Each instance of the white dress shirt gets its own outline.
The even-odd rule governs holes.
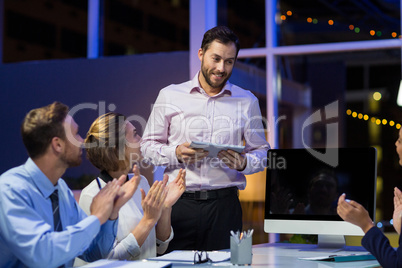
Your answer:
[[[174,84],[164,88],[160,92],[155,103],[142,138],[141,149],[143,155],[155,165],[161,165],[166,166],[165,173],[169,175],[170,181],[176,177],[180,168],[185,167],[177,159],[175,151],[177,146],[185,142],[198,141],[220,144],[245,145],[244,153],[247,160],[247,167],[241,172],[229,168],[217,158],[207,157],[194,164],[186,165],[186,185],[188,190],[216,189],[236,186],[240,189],[244,189],[246,185],[246,179],[244,174],[252,174],[263,170],[266,164],[266,158],[269,145],[266,141],[258,99],[249,91],[227,82],[221,92],[214,96],[209,96],[200,86],[197,73],[193,79],[178,85]]]

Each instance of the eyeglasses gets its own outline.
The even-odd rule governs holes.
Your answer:
[[[205,251],[195,251],[194,256],[194,264],[199,264],[203,263],[212,262],[212,260],[208,257],[208,253]]]

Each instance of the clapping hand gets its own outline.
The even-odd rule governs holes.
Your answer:
[[[109,219],[114,208],[114,201],[120,189],[120,181],[116,179],[112,181],[107,183],[106,186],[101,189],[98,194],[94,197],[90,207],[91,216],[92,215],[96,216],[99,220],[101,224],[105,223]]]
[[[167,194],[166,183],[168,181],[155,181],[150,189],[147,195],[143,189],[140,189],[142,194],[142,200],[141,204],[143,208],[144,214],[144,219],[151,221],[153,225],[158,221],[160,217],[162,212],[163,206],[165,202]]]
[[[137,165],[134,165],[133,170],[134,175],[130,180],[126,182],[127,176],[128,175],[122,175],[119,179],[119,183],[123,184],[122,185],[115,199],[114,204],[113,210],[111,215],[110,218],[112,220],[116,219],[118,217],[118,213],[121,207],[129,200],[130,200],[137,189],[138,186],[140,181],[140,173],[139,169]]]
[[[393,225],[397,233],[400,234],[401,232],[402,204],[402,193],[396,186],[394,189],[394,206],[393,221]]]
[[[165,202],[165,208],[169,208],[172,207],[184,192],[186,188],[186,184],[185,179],[186,173],[185,169],[180,169],[178,174],[176,178],[167,185],[168,193]],[[169,176],[165,174],[163,179],[167,181],[168,177]]]

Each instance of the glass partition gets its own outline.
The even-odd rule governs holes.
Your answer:
[[[277,56],[278,90],[278,119],[277,130],[279,143],[277,148],[303,148],[310,147],[314,148],[343,147],[376,147],[378,151],[378,176],[377,221],[383,220],[384,215],[392,215],[393,208],[392,201],[387,192],[398,184],[401,174],[398,156],[395,151],[395,144],[402,121],[401,108],[396,103],[401,77],[401,49],[362,51],[291,56]],[[382,199],[382,189],[387,189]],[[327,137],[338,137],[332,141]]]
[[[278,12],[276,18],[279,30],[278,39],[279,46],[326,43],[353,41],[373,40],[399,38],[401,34],[400,23],[400,1],[340,1],[318,0],[307,0],[303,1],[295,0],[278,0]]]
[[[125,55],[147,53],[188,50],[189,48],[189,0],[176,0],[168,1],[164,0],[148,1],[132,1],[110,0],[104,0],[104,10],[105,14],[104,27],[104,50],[103,52],[105,56],[116,55]]]

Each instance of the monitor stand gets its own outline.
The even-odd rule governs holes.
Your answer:
[[[340,251],[345,249],[345,245],[346,245],[345,241],[345,237],[342,235],[327,235],[319,234],[318,237],[318,243],[315,245],[311,245],[311,247],[306,247],[300,250],[303,251],[314,251],[331,252],[335,252]]]

